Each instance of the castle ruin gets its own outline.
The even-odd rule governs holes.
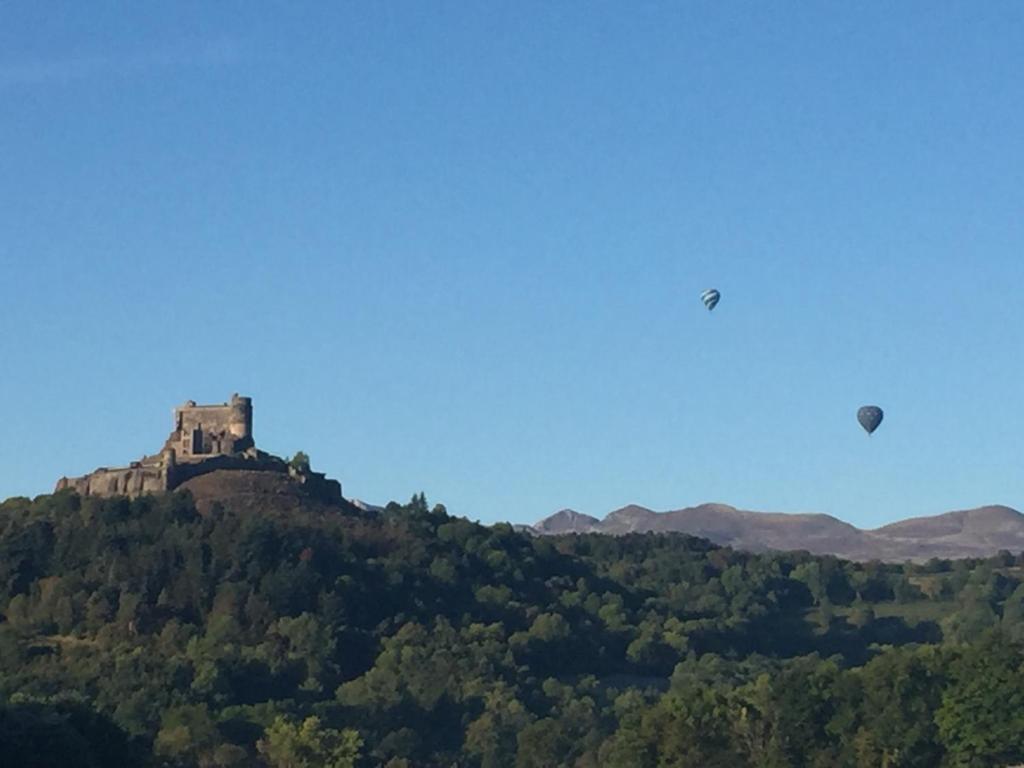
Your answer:
[[[251,398],[233,394],[229,402],[219,405],[198,405],[191,400],[174,409],[174,427],[159,453],[141,458],[125,467],[112,468],[102,467],[82,477],[72,478],[62,477],[57,483],[55,491],[70,489],[84,496],[136,496],[172,491],[192,478],[219,470],[241,470],[274,472],[286,474],[296,481],[313,486],[321,497],[341,500],[341,484],[305,467],[293,467],[282,459],[257,449],[253,436],[253,411]]]

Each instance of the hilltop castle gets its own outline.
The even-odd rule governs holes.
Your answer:
[[[253,437],[253,411],[251,398],[233,394],[229,402],[219,405],[198,405],[191,400],[174,409],[174,427],[160,452],[133,462],[127,467],[112,468],[102,467],[87,475],[75,478],[62,477],[57,483],[55,491],[71,489],[82,495],[136,497],[145,494],[171,491],[193,478],[219,470],[240,470],[273,472],[286,474],[296,481],[315,487],[319,495],[331,499],[341,500],[341,484],[305,467],[293,467],[282,459],[257,449]]]

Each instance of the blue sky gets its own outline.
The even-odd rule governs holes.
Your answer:
[[[231,4],[9,3],[0,8],[0,268],[4,312],[0,335],[0,497],[48,492],[58,476],[126,462],[159,447],[171,427],[170,408],[186,399],[220,403],[236,390],[254,397],[257,443],[279,455],[305,449],[315,467],[341,479],[347,495],[380,502],[422,491],[457,514],[488,521],[532,521],[565,505],[597,516],[631,501],[664,510],[712,500],[760,510],[827,512],[864,526],[987,503],[1024,507],[1024,326],[1020,312],[1024,265],[1024,7],[1017,3],[516,3]],[[865,402],[883,406],[887,420],[870,440],[854,420]],[[698,298],[711,285],[724,295],[711,315]]]

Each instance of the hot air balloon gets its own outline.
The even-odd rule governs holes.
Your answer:
[[[701,300],[709,311],[713,310],[720,300],[721,295],[719,291],[715,289],[707,289],[701,293]]]
[[[870,405],[859,408],[857,412],[857,419],[860,424],[869,435],[873,433],[881,423],[884,417],[884,414],[881,408],[877,406]]]

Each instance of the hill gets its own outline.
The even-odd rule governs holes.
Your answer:
[[[634,504],[613,511],[601,520],[566,508],[532,526],[536,532],[544,534],[579,533],[600,533],[622,535],[627,533],[672,532],[704,537],[717,544],[754,552],[804,550],[815,554],[836,556],[859,561],[877,560],[894,562],[927,560],[933,558],[989,557],[1002,550],[1016,552],[1024,550],[1024,514],[1005,506],[992,506],[900,521],[874,530],[862,530],[829,515],[768,513],[740,510],[727,505],[711,503],[659,513]]]
[[[550,516],[536,525],[535,527],[538,532],[554,535],[568,533],[584,533],[591,532],[599,522],[597,518],[582,514],[568,509],[564,509]]]
[[[356,515],[373,511],[363,509],[342,498],[324,493],[323,487],[315,482],[306,482],[303,476],[261,471],[231,469],[215,471],[192,478],[181,485],[180,490],[186,492],[191,496],[197,510],[202,514],[208,514],[215,506],[235,512],[259,514],[281,514],[298,510],[326,512],[333,511]]]
[[[62,493],[0,503],[0,752],[11,765],[224,768],[256,766],[538,768],[551,765],[612,768],[791,765],[878,766],[895,754],[915,755],[914,765],[987,765],[1024,755],[1018,720],[1024,679],[1024,559],[1005,555],[985,560],[895,565],[854,563],[797,552],[752,554],[686,535],[542,536],[450,517],[441,505],[430,508],[423,496],[379,510],[325,503],[284,473],[233,471],[194,478],[176,492],[127,498]],[[608,517],[622,530],[654,522],[742,534],[752,514],[708,505],[666,516],[633,506]],[[1013,517],[997,510],[943,521],[942,536],[975,535]],[[829,517],[811,516],[794,522],[825,537],[847,530]],[[581,530],[594,523],[565,512],[559,524]]]

